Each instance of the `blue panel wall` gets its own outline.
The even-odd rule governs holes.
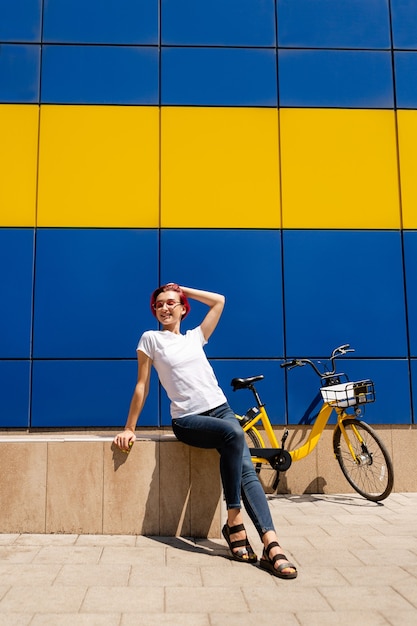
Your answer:
[[[390,47],[390,29],[388,0],[327,0],[278,0],[278,45],[285,47],[316,48],[365,48],[382,49]]]
[[[37,238],[35,292],[34,358],[133,358],[138,329],[149,324],[148,296],[157,282],[157,234],[155,230],[69,229],[39,229]]]
[[[279,358],[283,355],[282,310],[282,283],[280,233],[273,230],[213,230],[174,229],[161,231],[161,283],[173,281],[176,276],[181,276],[184,283],[193,286],[204,285],[206,289],[226,294],[227,304],[219,325],[207,346],[207,353],[210,357]],[[185,327],[192,327],[201,321],[206,307],[193,302],[192,311],[185,321]]]
[[[158,53],[157,48],[124,46],[85,46],[45,45],[43,51],[41,101],[45,103],[131,104],[157,104],[159,100],[158,71]]]
[[[30,425],[30,360],[0,360],[0,427],[10,426],[18,428],[28,428]]]
[[[353,342],[361,357],[407,357],[407,344],[401,239],[400,232],[378,231],[313,231],[285,231],[283,236],[284,246],[284,276],[287,355],[296,356],[307,355],[321,357],[328,355],[335,346]]]
[[[196,2],[191,2],[187,0],[162,0],[162,42],[166,45],[193,45],[230,46],[275,46],[275,5],[274,0],[215,0]]]
[[[244,377],[258,375],[263,375],[264,379],[257,384],[257,389],[262,401],[265,405],[272,422],[275,424],[286,425],[286,412],[284,372],[280,366],[280,361],[269,359],[215,359],[210,359],[211,365],[230,405],[237,414],[243,415],[252,407],[256,405],[252,392],[248,390],[239,390],[234,392],[230,384],[232,379],[236,377]],[[161,406],[162,424],[170,425],[169,401],[163,390],[161,396]]]
[[[30,229],[0,229],[0,359],[19,358],[28,359],[31,355],[32,296],[33,292],[33,261],[34,231]]]
[[[129,407],[130,398],[133,393],[137,369],[136,362],[131,360],[43,360],[35,361],[33,371],[33,386],[31,423],[33,427],[105,427],[124,423]],[[142,425],[158,425],[158,393],[157,380],[153,376],[151,390],[141,420]]]
[[[405,256],[407,300],[408,308],[408,320],[410,348],[411,357],[417,357],[417,273],[417,231],[404,232],[404,246]]]
[[[275,424],[309,422],[315,413],[319,380],[306,367],[285,373],[280,367],[283,358],[301,356],[324,360],[335,346],[349,341],[357,351],[342,364],[350,378],[374,378],[378,402],[367,407],[367,418],[374,423],[415,423],[417,410],[417,222],[410,209],[406,221],[396,205],[391,211],[399,216],[397,231],[377,223],[368,230],[302,226],[296,231],[278,227],[289,217],[286,190],[303,178],[300,165],[283,141],[291,121],[279,109],[288,108],[310,120],[307,109],[319,108],[355,123],[352,109],[368,114],[392,114],[392,125],[381,142],[392,160],[390,167],[397,198],[413,197],[415,175],[407,173],[401,134],[395,125],[395,109],[407,109],[407,129],[414,129],[413,113],[417,110],[417,0],[176,0],[0,0],[0,130],[6,145],[26,145],[17,158],[0,157],[0,427],[119,427],[124,423],[136,377],[136,345],[143,330],[157,327],[149,308],[149,294],[158,284],[172,280],[225,293],[227,300],[226,310],[206,350],[231,405],[242,414],[253,404],[249,391],[231,392],[230,378],[263,373],[266,379],[258,387]],[[154,153],[148,158],[159,164],[156,199],[144,195],[129,210],[140,227],[119,227],[116,219],[124,198],[77,226],[50,219],[54,208],[42,206],[42,197],[21,198],[16,209],[11,180],[34,180],[45,165],[38,157],[51,141],[42,107],[58,120],[60,113],[94,105],[130,112],[132,107],[154,107]],[[210,210],[205,227],[180,205],[169,208],[182,227],[163,228],[162,218],[170,173],[162,165],[162,148],[176,155],[172,129],[160,123],[164,107],[183,108],[184,144],[188,140],[187,107],[199,108],[192,121],[203,140],[213,107],[253,109],[251,137],[270,109],[276,110],[272,152],[276,144],[270,184],[271,207],[257,201],[239,224],[239,200],[231,208],[231,229],[215,223]],[[154,426],[170,423],[168,402],[153,373],[150,393],[140,424]],[[221,197],[223,184],[208,170],[205,145],[191,155],[204,182],[195,197],[195,215],[201,216],[200,202],[209,186]],[[39,142],[21,142],[21,108],[33,111],[32,129]],[[195,302],[183,330],[199,323],[205,311],[203,306]],[[213,154],[235,154],[220,131]],[[78,192],[97,183],[97,177],[87,175],[83,181],[68,179]],[[56,193],[56,216],[61,216],[68,189],[62,186],[62,202]],[[265,211],[274,218],[274,228],[260,228]],[[87,154],[97,154],[88,143],[90,135],[80,128]],[[187,163],[174,163],[187,182]],[[300,215],[314,215],[314,208],[299,206]],[[244,173],[232,179],[245,188]],[[74,125],[88,116],[74,115]],[[62,158],[66,145],[56,162],[73,163]],[[326,171],[318,185],[327,186]],[[104,128],[102,150],[108,149]],[[141,152],[137,167],[148,157]],[[255,164],[265,155],[253,154]],[[130,156],[135,168],[135,148]],[[375,217],[379,207],[369,207]]]
[[[29,42],[39,42],[41,38],[41,20],[42,0],[0,0],[0,41]]]
[[[417,0],[391,0],[393,39],[393,44],[396,49],[417,49]]]
[[[33,103],[38,102],[39,98],[40,70],[40,46],[33,44],[1,44],[0,53],[0,102],[13,103]]]
[[[242,377],[263,375],[265,379],[257,383],[257,390],[264,404],[273,423],[285,425],[285,383],[283,370],[280,366],[280,361],[267,359],[251,359],[249,360],[232,360],[214,361],[213,366],[220,383],[230,404],[238,414],[243,415],[255,404],[253,394],[248,390],[240,390],[233,392],[230,382],[234,377]]]
[[[411,359],[411,371],[412,387],[413,407],[413,411],[414,417],[417,413],[417,359]]]
[[[399,108],[406,109],[413,109],[417,108],[417,52],[395,52],[395,65],[396,83],[397,105]]]
[[[120,43],[127,44],[158,44],[158,0],[88,0],[44,0],[44,29],[43,38],[45,42],[69,43],[114,44]]]
[[[242,106],[277,106],[276,63],[275,50],[219,48],[168,48],[162,52],[161,78],[162,82],[162,104],[169,105]]]
[[[381,51],[318,50],[279,50],[279,75],[280,105],[286,107],[333,107],[356,108],[393,108],[393,88],[391,62],[391,53]]]
[[[409,378],[409,362],[405,359],[362,359],[350,358],[337,361],[337,371],[345,373],[350,381],[370,379],[374,382],[376,399],[375,403],[367,404],[363,409],[366,421],[373,423],[399,424],[411,419],[412,413]],[[287,372],[288,412],[289,423],[296,424],[309,424],[313,422],[319,410],[322,399],[319,389],[320,385],[320,379],[308,365],[302,368],[296,368]],[[324,358],[319,360],[319,367],[324,369],[325,365],[330,366],[330,362]],[[355,355],[361,356],[360,351],[356,350]],[[352,343],[352,348],[357,348],[356,343]],[[329,352],[335,345],[330,348]]]

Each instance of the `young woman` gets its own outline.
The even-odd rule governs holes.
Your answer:
[[[140,339],[137,350],[138,368],[138,377],[124,431],[118,434],[114,441],[123,450],[127,452],[134,441],[136,424],[147,397],[152,364],[154,366],[171,402],[172,428],[177,439],[186,444],[197,447],[217,449],[220,454],[220,469],[227,509],[227,522],[222,530],[234,560],[253,564],[257,562],[257,557],[248,541],[241,512],[241,499],[264,545],[260,566],[279,578],[294,578],[298,575],[295,566],[287,560],[279,545],[266,498],[253,466],[243,431],[217,381],[203,349],[216,327],[224,307],[225,299],[223,295],[168,283],[156,289],[151,296],[151,309],[163,330],[145,332]],[[208,311],[200,325],[184,334],[180,333],[180,324],[190,309],[188,297],[207,305]]]

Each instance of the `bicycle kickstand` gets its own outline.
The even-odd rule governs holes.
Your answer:
[[[280,474],[279,470],[276,470],[276,474],[272,487],[274,492],[276,492],[279,484],[280,478]]]
[[[273,483],[273,489],[276,493],[279,484],[280,478],[280,472],[277,468],[276,472],[276,476]],[[281,441],[281,449],[285,451],[285,444],[288,437],[289,433],[288,429],[285,429]]]

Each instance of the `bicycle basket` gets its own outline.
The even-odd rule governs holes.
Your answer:
[[[369,379],[355,382],[350,382],[324,387],[320,389],[323,400],[332,406],[336,406],[342,408],[363,404],[375,401],[374,383]]]

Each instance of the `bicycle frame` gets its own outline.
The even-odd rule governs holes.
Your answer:
[[[316,447],[324,429],[328,422],[333,410],[336,411],[338,423],[335,428],[339,426],[354,460],[356,457],[346,433],[343,423],[343,419],[348,416],[342,409],[332,406],[328,403],[323,403],[314,423],[306,442],[297,448],[288,451],[293,462],[301,460],[310,454]],[[279,444],[264,406],[259,406],[260,413],[256,415],[253,419],[247,422],[243,427],[244,432],[251,429],[257,434],[263,448],[266,448],[265,442],[255,425],[261,422],[267,436],[269,442],[272,448],[279,448]],[[253,463],[262,463],[267,464],[268,460],[260,456],[252,456]],[[360,441],[361,439],[359,433],[356,433]]]
[[[298,461],[308,456],[315,449],[334,410],[338,419],[333,431],[333,453],[345,478],[353,489],[370,501],[378,502],[388,497],[392,490],[394,478],[393,466],[388,450],[375,431],[362,419],[363,405],[375,401],[374,382],[369,379],[351,382],[346,374],[336,373],[335,362],[336,357],[355,351],[350,348],[348,343],[333,350],[330,360],[332,364],[332,370],[324,369],[322,373],[312,360],[306,359],[293,359],[282,363],[280,367],[291,368],[298,366],[310,365],[321,380],[321,388],[322,404],[307,436],[292,450],[284,448],[289,434],[289,429],[284,426],[281,442],[279,443],[263,403],[254,384],[263,379],[263,375],[232,379],[231,384],[234,391],[245,389],[252,391],[256,404],[242,416],[236,415],[247,438],[252,461],[258,474],[263,466],[270,466],[275,472],[273,491],[277,490],[281,472],[287,471],[293,462]],[[294,433],[301,428],[295,424]],[[260,424],[264,428],[261,435]]]
[[[254,384],[257,380],[261,380],[263,376],[246,379],[232,379],[234,390],[245,388],[251,390],[254,396],[258,411],[252,418],[248,414],[241,418],[244,432],[252,430],[261,444],[261,449],[265,449],[265,456],[257,455],[258,448],[250,447],[252,459],[255,464],[270,464],[279,471],[276,455],[271,455],[271,451],[275,449],[287,454],[289,463],[303,459],[314,450],[334,409],[337,416],[337,424],[334,429],[334,434],[339,428],[353,460],[357,463],[358,458],[346,432],[343,421],[350,418],[350,414],[346,413],[344,406],[351,406],[351,399],[356,407],[358,398],[359,403],[366,402],[369,393],[370,401],[374,401],[373,381],[360,381],[371,385],[363,385],[358,388],[358,384],[347,382],[342,392],[339,388],[341,380],[344,376],[348,380],[347,375],[340,373],[336,373],[335,359],[339,356],[353,351],[348,343],[333,350],[330,360],[332,364],[332,370],[322,373],[313,361],[306,359],[295,359],[282,363],[281,367],[292,367],[309,364],[321,379],[323,387],[347,394],[341,398],[335,392],[331,399],[322,394],[323,403],[305,443],[292,450],[285,450],[285,442],[288,435],[288,429],[285,430],[280,447],[263,403]],[[268,440],[266,445],[255,425],[261,422]],[[356,427],[351,426],[359,443],[363,445],[363,439]],[[355,409],[356,418],[361,410]],[[350,396],[346,391],[350,384]],[[284,457],[281,464],[286,465]],[[343,400],[346,404],[337,404]],[[352,392],[355,387],[356,392]]]

